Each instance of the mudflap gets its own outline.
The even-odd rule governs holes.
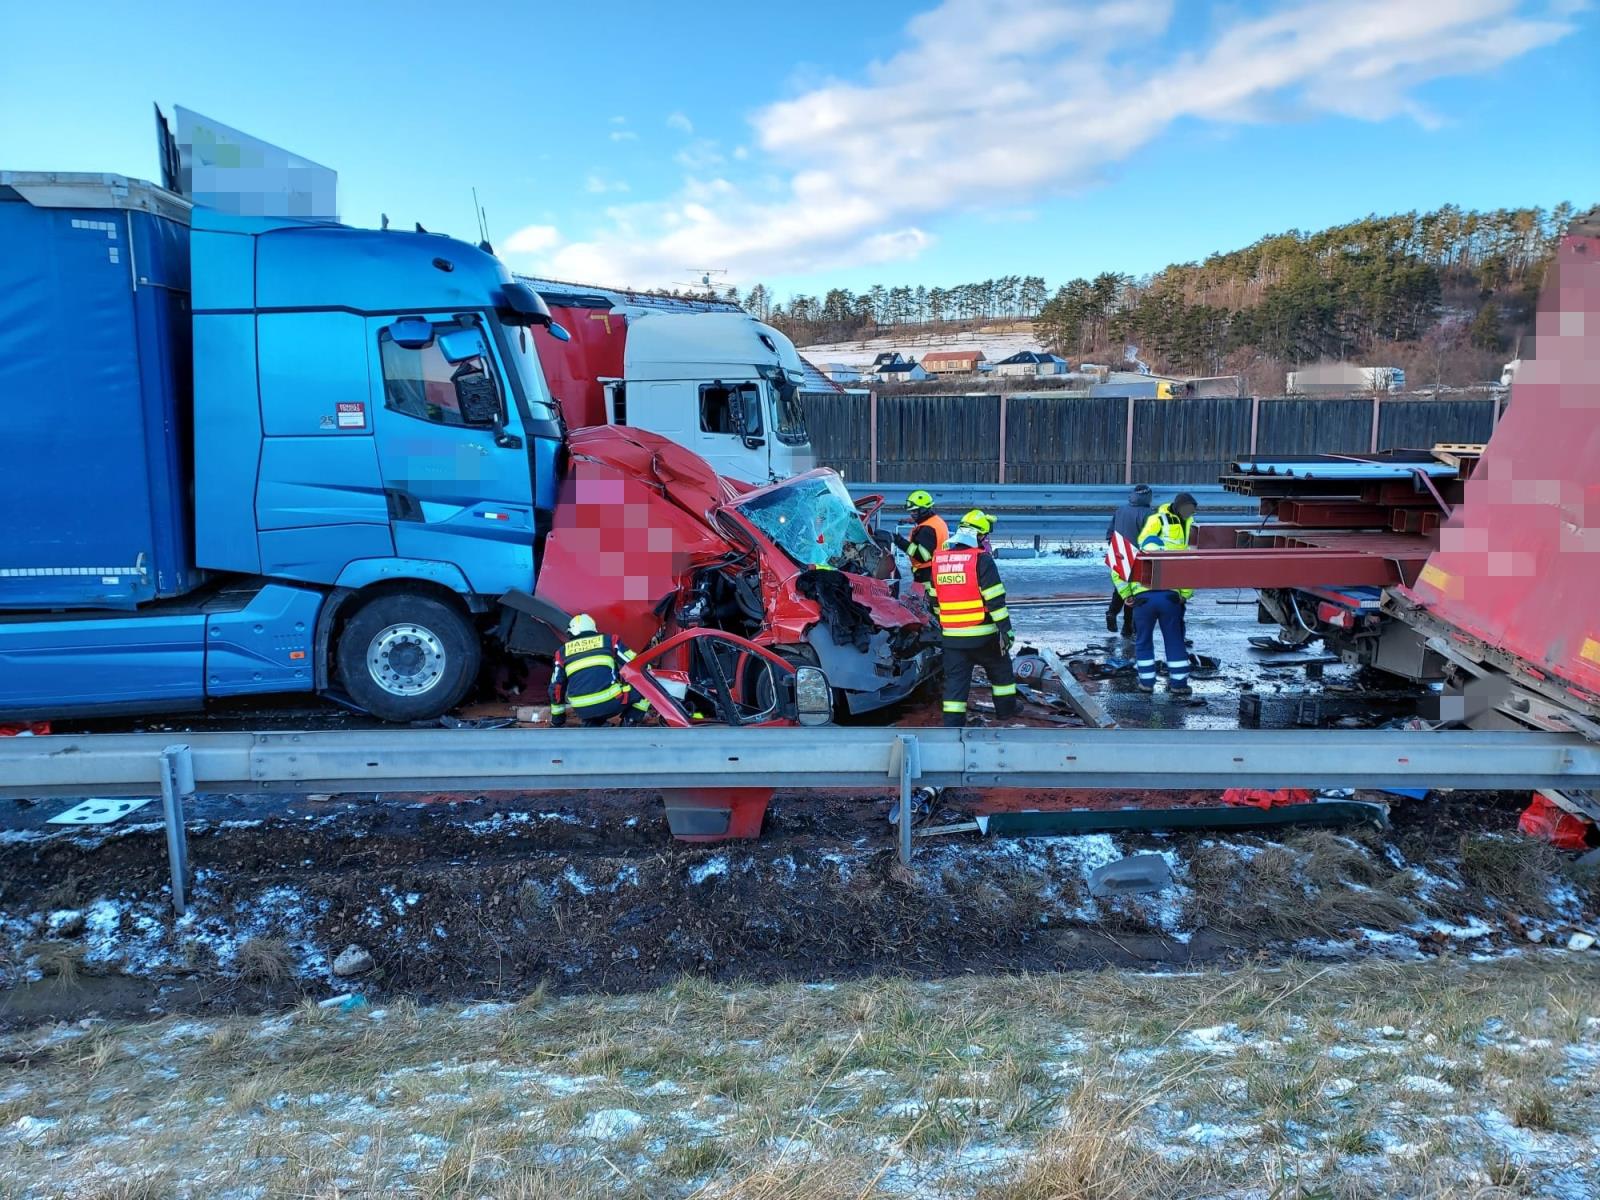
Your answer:
[[[753,840],[759,838],[768,804],[775,791],[769,788],[723,788],[719,789],[671,789],[662,792],[670,831],[676,840],[691,842],[713,842],[727,840]]]

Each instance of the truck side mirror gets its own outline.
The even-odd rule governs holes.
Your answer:
[[[460,363],[473,358],[487,357],[487,346],[480,330],[473,327],[452,330],[438,336],[438,347],[446,361],[452,364]]]
[[[456,371],[452,378],[456,397],[463,424],[484,427],[498,426],[502,420],[498,393],[491,378],[482,370],[468,368]]]
[[[409,350],[419,350],[427,348],[434,341],[434,329],[430,322],[420,317],[405,317],[394,322],[386,328],[394,344]]]
[[[547,327],[549,333],[558,340],[562,342],[570,342],[571,338],[571,334],[560,324],[552,320]]]

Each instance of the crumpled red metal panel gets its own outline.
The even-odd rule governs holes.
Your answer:
[[[1573,685],[1600,694],[1600,235],[1600,227],[1581,224],[1561,242],[1538,305],[1534,358],[1525,357],[1511,386],[1511,401],[1465,489],[1464,499],[1440,532],[1440,545],[1407,593],[1438,618]]]

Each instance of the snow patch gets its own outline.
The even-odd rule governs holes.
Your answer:
[[[696,885],[702,884],[708,879],[719,876],[726,876],[728,872],[728,861],[725,855],[717,855],[712,858],[691,867],[688,873],[690,882]]]
[[[609,1141],[618,1139],[635,1131],[645,1123],[645,1117],[629,1109],[616,1108],[599,1110],[591,1115],[573,1131],[577,1136]]]

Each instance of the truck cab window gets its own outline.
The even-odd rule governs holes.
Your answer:
[[[763,431],[760,390],[753,384],[729,385],[718,382],[700,385],[700,427],[703,432],[718,433],[751,437],[760,436]],[[740,428],[739,417],[742,411],[744,428]]]
[[[438,325],[434,341],[420,350],[398,345],[384,329],[378,336],[384,381],[385,407],[418,419],[441,425],[487,427],[495,423],[485,416],[490,413],[504,414],[503,400],[493,363],[477,355],[452,364],[440,348],[439,336],[463,327],[458,325]]]

